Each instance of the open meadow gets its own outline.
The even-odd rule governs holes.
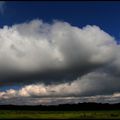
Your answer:
[[[99,111],[30,111],[26,110],[28,111],[14,110],[0,110],[0,119],[19,119],[17,118],[26,119],[28,118],[33,119],[120,119],[120,111],[118,110],[102,111],[103,110]]]

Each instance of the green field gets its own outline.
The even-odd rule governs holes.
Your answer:
[[[18,111],[12,110],[0,110],[0,119],[12,119],[16,118],[15,119],[19,118],[24,119],[30,118],[33,119],[38,119],[36,118],[41,119],[120,119],[120,111],[116,110],[117,111],[113,110],[115,111],[24,111],[16,110]]]

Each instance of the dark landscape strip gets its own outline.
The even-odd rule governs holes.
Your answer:
[[[94,103],[81,103],[77,104],[69,104],[53,105],[45,106],[45,105],[29,106],[24,105],[26,106],[21,105],[23,106],[18,105],[20,106],[14,105],[0,105],[0,110],[32,110],[30,111],[34,110],[49,111],[47,110],[53,111],[57,111],[55,110],[60,111],[64,111],[62,110],[67,111],[72,111],[87,110],[120,110],[120,103],[116,104],[110,104],[106,103],[108,104]]]

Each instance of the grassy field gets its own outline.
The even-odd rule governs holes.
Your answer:
[[[16,110],[18,111],[12,110],[0,110],[0,119],[12,119],[16,118],[15,119],[19,118],[24,119],[30,118],[31,119],[38,119],[36,118],[41,119],[120,119],[120,111],[116,110],[117,111],[24,111]]]

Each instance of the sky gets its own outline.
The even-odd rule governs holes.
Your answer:
[[[77,2],[62,2],[35,1],[37,2],[19,1],[1,1],[0,4],[0,104],[33,105],[37,105],[42,104],[46,105],[53,104],[76,103],[81,102],[91,102],[112,103],[116,103],[120,102],[120,54],[119,56],[120,48],[120,28],[119,30],[120,22],[120,15],[119,17],[120,9],[120,2],[106,1]]]

